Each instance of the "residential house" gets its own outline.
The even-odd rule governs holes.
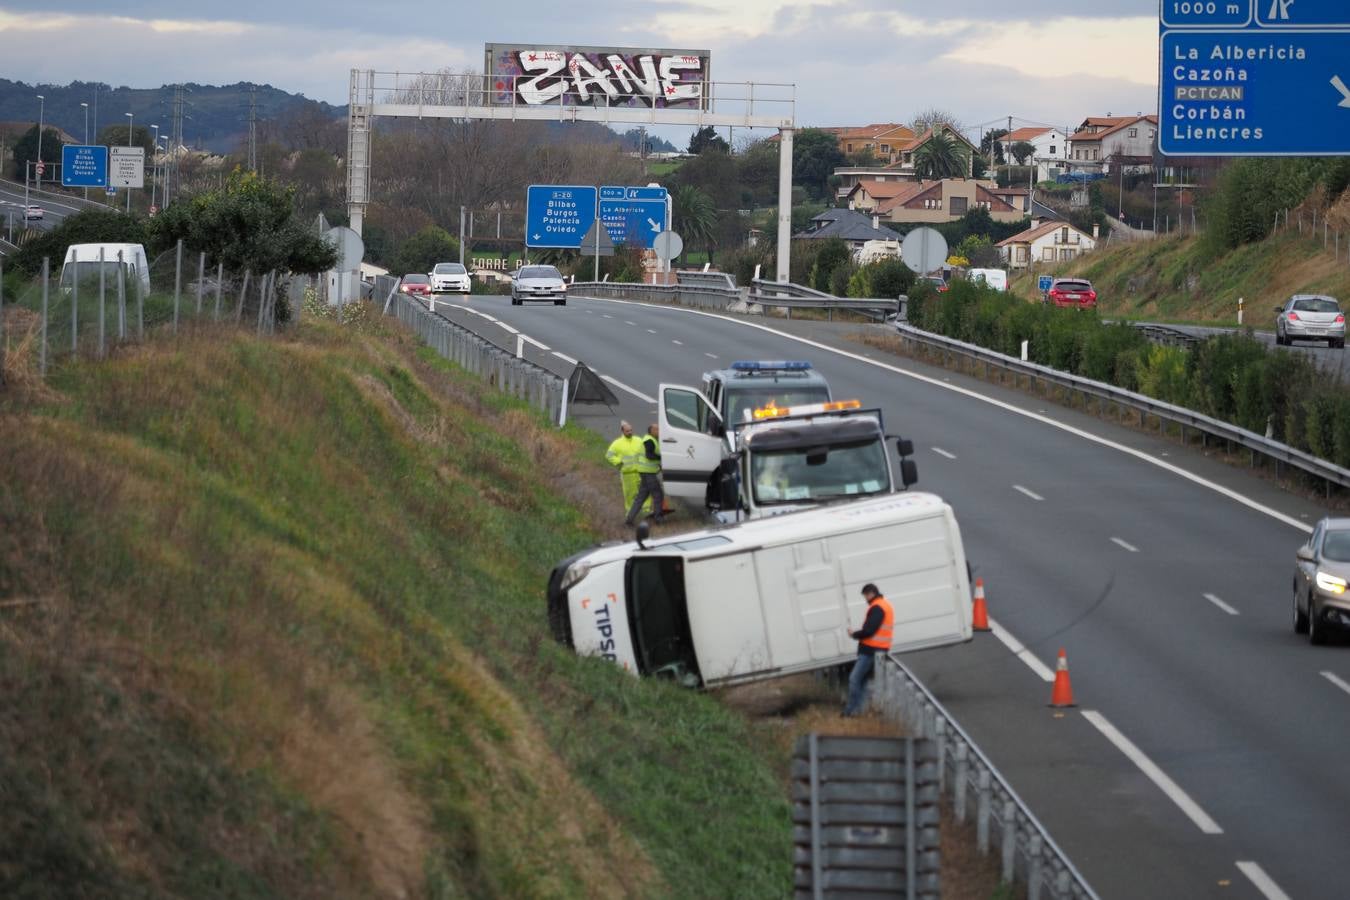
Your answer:
[[[867,213],[873,213],[884,202],[909,191],[914,186],[913,182],[893,180],[891,181],[862,181],[853,186],[845,196],[848,208]]]
[[[999,139],[1005,158],[1010,165],[1016,162],[1012,149],[1013,145],[1024,142],[1032,145],[1033,149],[1028,162],[1037,166],[1037,180],[1051,180],[1065,169],[1065,160],[1068,154],[1069,138],[1064,131],[1048,127],[1024,127],[1015,130]]]
[[[851,252],[857,253],[869,241],[902,241],[902,235],[880,223],[878,217],[847,209],[833,208],[824,211],[813,218],[807,230],[794,235],[794,239],[811,240],[821,240],[838,237],[848,244]]]
[[[1034,263],[1055,263],[1071,260],[1084,253],[1092,251],[1096,247],[1097,228],[1091,236],[1067,222],[1052,220],[1036,224],[1032,227],[997,244],[1003,261],[1011,269],[1025,269]]]
[[[875,211],[883,221],[894,224],[917,225],[940,224],[958,219],[972,209],[985,208],[996,222],[1017,223],[1026,217],[1026,213],[1005,199],[995,194],[990,183],[976,180],[957,178],[915,182],[905,185],[905,190],[879,203]]]
[[[837,191],[837,199],[841,201],[847,198],[854,187],[864,181],[886,182],[891,181],[918,181],[919,177],[914,168],[915,151],[932,139],[933,132],[930,128],[924,134],[899,143],[892,147],[894,160],[891,164],[860,167],[847,166],[836,168],[833,173],[840,181]],[[979,152],[977,147],[956,130],[939,126],[966,151],[968,159],[966,176],[971,177],[973,173],[973,158]]]
[[[1068,164],[1072,172],[1086,174],[1111,174],[1124,167],[1127,172],[1151,171],[1159,118],[1155,115],[1119,117],[1088,117],[1069,138],[1070,150]]]
[[[894,123],[870,124],[859,128],[836,128],[825,129],[836,135],[841,152],[850,157],[869,151],[878,165],[889,165],[897,161],[899,154],[899,147],[913,140],[915,136],[914,132],[905,125]]]
[[[1027,187],[1001,187],[991,183],[987,185],[988,192],[992,195],[1018,210],[1025,216],[1031,214],[1030,191]]]

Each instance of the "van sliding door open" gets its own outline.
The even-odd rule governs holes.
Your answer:
[[[684,582],[684,560],[679,557],[658,557],[642,556],[630,560],[627,565],[627,603],[640,674],[671,678],[689,686],[699,686],[701,679],[690,630]]]

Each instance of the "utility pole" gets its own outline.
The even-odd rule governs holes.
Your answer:
[[[249,99],[248,138],[248,167],[251,172],[257,173],[257,88],[254,84],[250,89]]]

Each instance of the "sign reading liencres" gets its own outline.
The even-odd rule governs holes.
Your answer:
[[[485,50],[485,71],[492,84],[491,102],[496,105],[557,105],[708,109],[710,52],[706,50],[649,49],[521,44],[487,44]]]

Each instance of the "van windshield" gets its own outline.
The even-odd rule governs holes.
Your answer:
[[[790,447],[752,453],[751,473],[755,502],[760,505],[821,502],[842,497],[857,497],[889,491],[890,478],[883,442],[879,436],[870,440],[828,445]]]
[[[639,668],[642,674],[668,677],[691,687],[702,683],[693,646],[686,604],[683,558],[677,557],[656,557],[644,556],[629,560],[627,576],[627,606]]]

